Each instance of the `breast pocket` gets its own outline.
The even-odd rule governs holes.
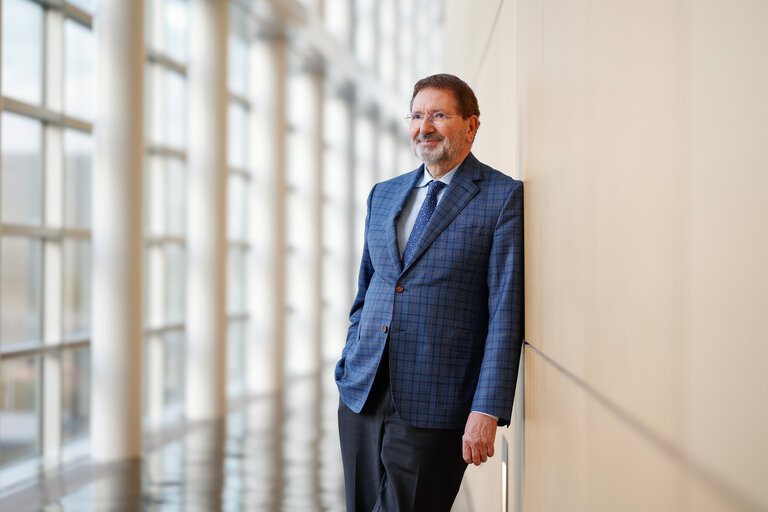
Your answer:
[[[472,225],[463,225],[447,229],[439,239],[442,250],[451,255],[451,260],[456,268],[451,268],[452,275],[455,276],[459,273],[471,273],[473,279],[477,278],[476,272],[483,272],[490,252],[491,241],[486,229],[482,226]]]
[[[448,332],[447,344],[450,349],[457,351],[471,353],[475,353],[482,352],[484,344],[484,340],[478,340],[478,335],[474,331],[461,329],[453,329]]]
[[[483,225],[463,222],[454,222],[445,229],[444,234],[445,238],[458,239],[467,239],[484,238],[486,230]]]

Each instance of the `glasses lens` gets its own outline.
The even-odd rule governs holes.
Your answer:
[[[416,125],[420,124],[424,121],[426,121],[439,126],[445,123],[447,119],[446,115],[442,113],[437,113],[428,115],[422,114],[412,114],[405,117],[405,121],[410,125]]]
[[[434,126],[442,126],[445,122],[447,119],[446,115],[442,113],[435,113],[430,116],[430,120]]]

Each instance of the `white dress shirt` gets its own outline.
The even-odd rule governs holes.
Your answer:
[[[428,185],[434,179],[425,166],[423,177],[417,184],[406,202],[397,222],[397,229],[399,252],[401,259],[419,212],[427,195]],[[440,202],[458,167],[458,166],[437,180],[443,182],[446,186],[439,191],[437,197],[437,205]]]

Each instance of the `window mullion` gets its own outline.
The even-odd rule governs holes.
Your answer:
[[[63,111],[63,54],[64,50],[63,41],[63,26],[64,16],[62,11],[55,9],[45,9],[44,14],[44,21],[45,25],[44,34],[44,89],[45,105],[48,109],[59,113]]]
[[[40,362],[42,366],[41,379],[41,435],[43,462],[45,469],[59,465],[61,452],[61,360],[58,350],[41,354]],[[63,247],[61,238],[43,240],[42,292],[43,300],[42,325],[44,345],[60,345],[62,334],[63,261]],[[42,192],[43,196],[43,227],[49,229],[62,229],[63,161],[62,129],[60,124],[46,123],[43,130],[42,158],[43,166]],[[49,8],[44,11],[44,71],[43,76],[44,108],[55,115],[61,115],[63,108],[64,15],[62,10]]]
[[[79,23],[85,27],[89,29],[93,29],[93,15],[88,12],[83,10],[76,5],[67,2],[63,7],[63,10],[66,16],[67,17]]]

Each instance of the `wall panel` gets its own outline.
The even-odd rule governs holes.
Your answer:
[[[768,358],[768,291],[768,209],[763,197],[768,188],[766,136],[768,64],[768,5],[758,0],[648,0],[492,0],[471,3],[449,0],[446,5],[446,71],[461,75],[477,91],[482,123],[474,150],[479,159],[526,181],[526,338],[536,350],[526,358],[525,421],[517,426],[524,437],[523,510],[768,510],[768,445],[762,441],[768,428],[768,407],[758,391],[768,384],[762,365]],[[498,508],[490,478],[477,471],[466,479],[462,496],[484,496],[483,507]],[[482,510],[476,498],[460,505]]]

